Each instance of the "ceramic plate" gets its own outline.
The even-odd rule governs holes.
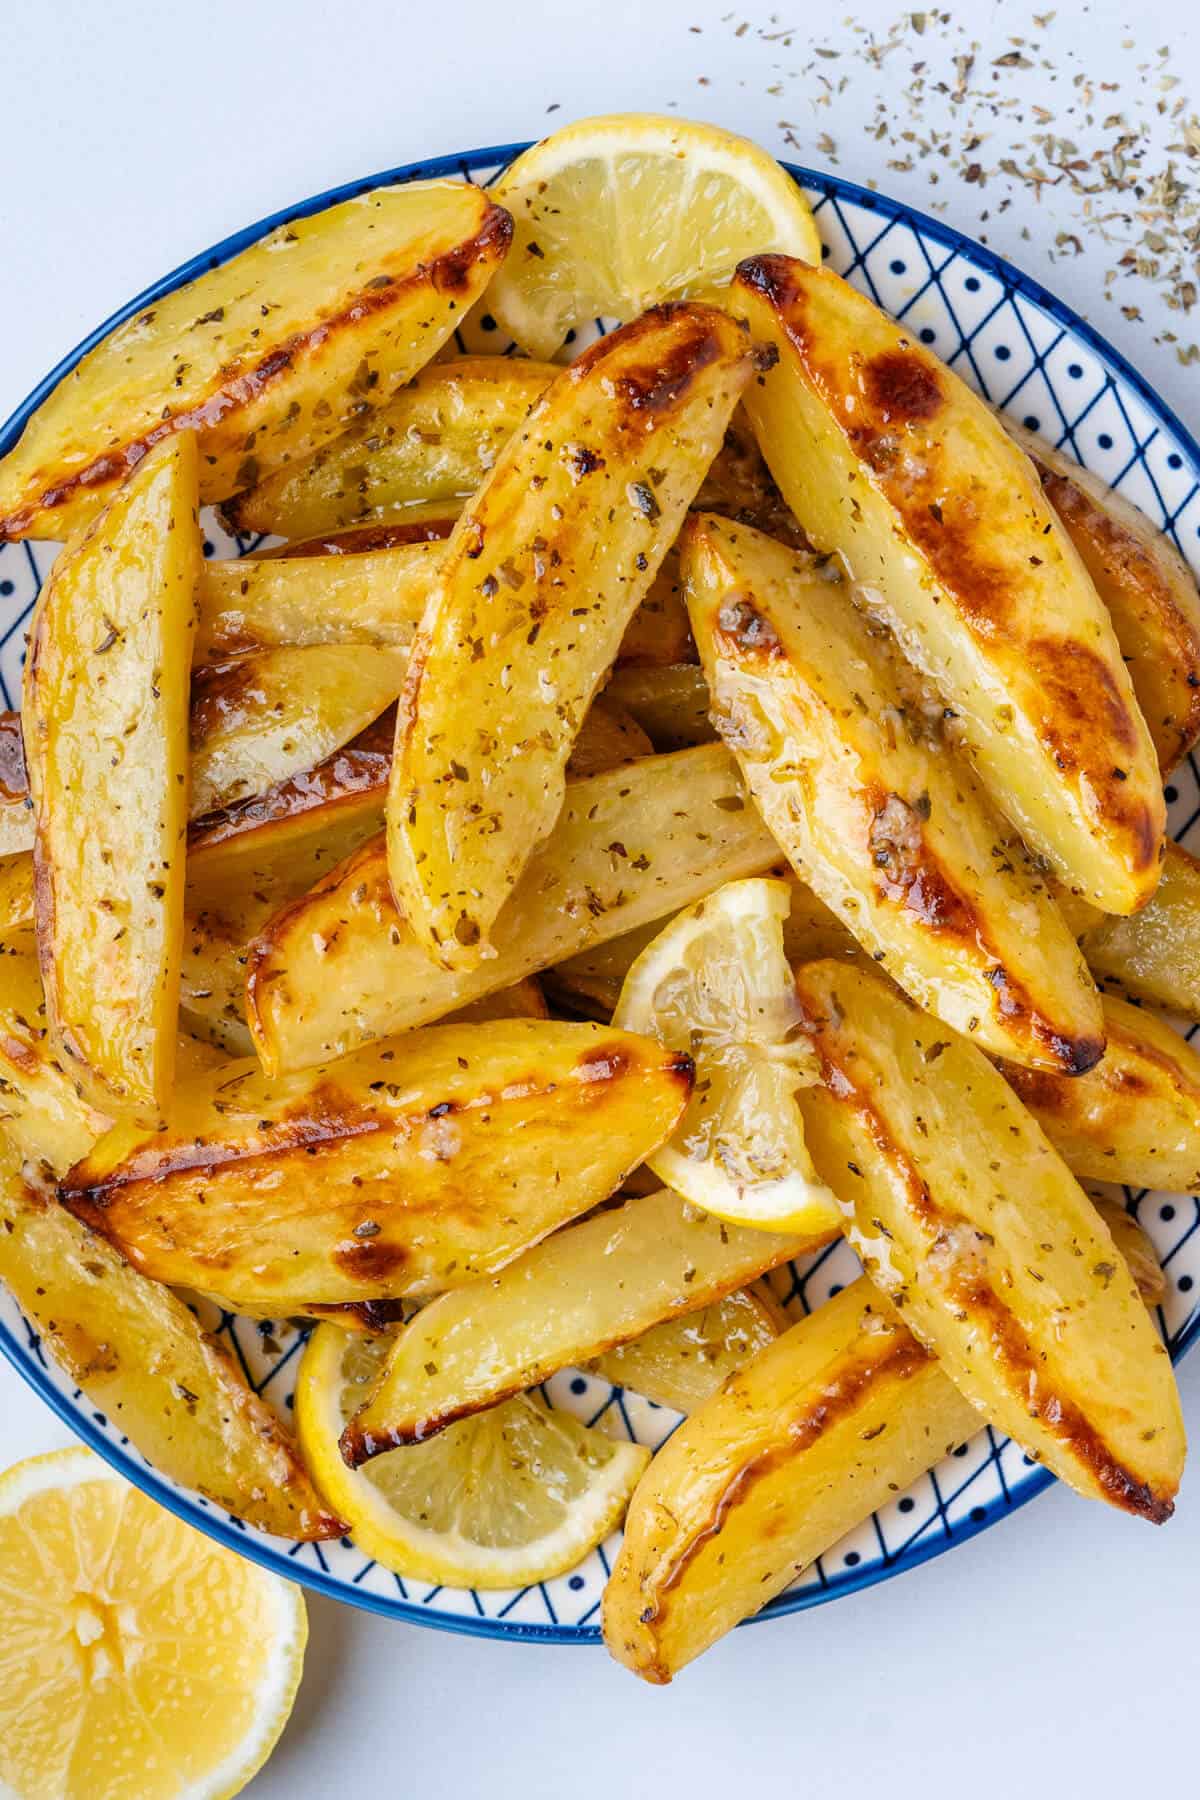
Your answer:
[[[1169,531],[1200,573],[1200,448],[1134,370],[1083,321],[1034,282],[945,225],[830,175],[792,168],[811,198],[829,264],[907,325],[971,384],[1019,422],[1059,444]],[[617,1539],[600,1547],[570,1575],[515,1593],[478,1593],[407,1582],[370,1562],[351,1542],[298,1546],[263,1537],[158,1474],[42,1353],[36,1334],[12,1302],[0,1294],[0,1349],[80,1437],[151,1495],[213,1537],[326,1594],[394,1617],[500,1638],[577,1643],[597,1640],[601,1594]],[[985,1430],[836,1547],[759,1617],[775,1618],[887,1578],[963,1542],[1041,1492],[1052,1479],[1010,1443]],[[480,149],[394,170],[327,192],[231,236],[135,297],[59,365],[0,430],[0,455],[11,447],[34,408],[99,338],[148,303],[240,251],[272,228],[376,186],[449,174],[486,182],[525,145]],[[1200,1200],[1126,1189],[1125,1200],[1155,1240],[1170,1281],[1160,1321],[1174,1358],[1180,1358],[1200,1330]],[[19,544],[0,548],[0,681],[6,706],[18,704],[25,624],[54,552],[51,546]],[[285,1324],[255,1323],[224,1314],[211,1319],[256,1386],[287,1416],[302,1336]],[[653,1446],[663,1441],[676,1416],[594,1378],[567,1371],[547,1385],[548,1400]],[[852,1252],[841,1244],[777,1277],[779,1295],[796,1315],[821,1304],[857,1272]],[[1173,834],[1200,847],[1200,771],[1192,757],[1167,788]],[[206,555],[244,555],[256,540],[231,541],[207,518]],[[499,350],[493,321],[482,318],[470,349]]]

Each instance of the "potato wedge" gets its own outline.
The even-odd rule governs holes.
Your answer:
[[[770,255],[740,265],[730,302],[779,353],[779,362],[747,393],[747,408],[779,488],[804,529],[822,550],[844,554],[854,579],[870,588],[907,655],[930,676],[955,713],[985,782],[1031,848],[1046,857],[1057,874],[1105,911],[1127,915],[1146,902],[1157,883],[1165,816],[1157,761],[1110,620],[1073,543],[1051,509],[1031,466],[984,402],[934,356],[836,274]]]
[[[279,228],[235,258],[159,299],[92,350],[39,408],[13,451],[0,464],[0,541],[29,536],[62,539],[93,518],[125,476],[158,441],[182,431],[200,434],[200,499],[219,501],[311,451],[386,401],[432,357],[480,293],[508,250],[512,220],[477,187],[457,181],[432,181],[376,190]]]
[[[634,1338],[654,1324],[714,1303],[763,1273],[830,1240],[800,1238],[726,1224],[689,1206],[667,1188],[567,1227],[530,1250],[495,1275],[436,1297],[397,1335],[377,1386],[341,1436],[343,1458],[354,1467],[396,1446],[421,1442],[459,1419],[542,1382],[561,1367],[582,1363]]]
[[[618,651],[617,666],[660,667],[694,664],[697,660],[681,581],[677,546],[671,546],[645,598],[628,623]]]
[[[34,915],[34,877],[32,852],[6,857],[0,863],[0,937],[17,927],[32,922]]]
[[[616,710],[602,701],[594,701],[585,716],[571,751],[566,770],[568,779],[577,779],[604,772],[653,754],[653,745],[631,715]]]
[[[814,963],[797,971],[797,994],[826,1084],[797,1094],[814,1163],[847,1209],[846,1233],[875,1283],[903,1304],[905,1320],[964,1394],[997,1426],[1082,1494],[1160,1523],[1171,1515],[1186,1447],[1171,1364],[1101,1219],[1037,1124],[979,1050],[915,1009],[885,981],[846,964]]]
[[[199,618],[194,656],[200,664],[267,647],[302,647],[316,645],[375,645],[404,648],[410,644],[445,554],[437,541],[351,554],[251,558],[205,563],[199,584]]]
[[[687,1415],[712,1398],[731,1374],[781,1335],[789,1322],[780,1308],[757,1287],[746,1287],[702,1309],[655,1325],[635,1339],[604,1354],[589,1365],[599,1375],[660,1405]]]
[[[257,550],[254,561],[304,559],[326,555],[352,555],[441,542],[449,536],[463,503],[457,500],[413,504],[377,522],[292,540]]]
[[[193,812],[198,816],[257,794],[323,761],[374,722],[397,698],[407,664],[407,651],[381,646],[323,646],[268,650],[195,669],[192,679],[190,726]]]
[[[1178,1192],[1200,1193],[1200,1056],[1163,1019],[1114,997],[1104,998],[1107,1047],[1103,1059],[1085,1075],[1071,1079],[1002,1062],[999,1066],[1006,1080],[1040,1124],[1065,1163],[1077,1177]]]
[[[24,678],[23,729],[35,823],[36,919],[52,1041],[95,1103],[156,1117],[170,1094],[178,1010],[188,786],[187,738],[188,690],[200,545],[196,521],[196,442],[192,434],[179,434],[149,453],[82,538],[58,558],[36,608]]]
[[[462,1284],[499,1267],[568,1219],[601,1201],[673,1129],[691,1088],[691,1061],[644,1039],[597,1026],[523,1020],[441,1027],[363,1051],[337,1065],[271,1082],[252,1061],[234,1064],[175,1090],[166,1130],[150,1137],[119,1126],[66,1178],[60,1191],[76,1214],[117,1244],[139,1271],[255,1309],[398,1296]]]
[[[1135,1217],[1118,1201],[1106,1194],[1089,1191],[1089,1196],[1113,1236],[1114,1243],[1128,1267],[1143,1304],[1152,1309],[1162,1304],[1167,1292],[1166,1276],[1153,1242]]]
[[[1059,450],[1011,421],[1004,426],[1031,458],[1051,506],[1072,541],[1108,611],[1139,706],[1153,739],[1162,775],[1168,776],[1200,738],[1200,600],[1195,579],[1176,547],[1135,506]]]
[[[551,837],[537,852],[497,927],[495,957],[474,970],[452,972],[435,969],[396,905],[390,889],[383,842],[374,839],[304,897],[284,909],[264,928],[249,958],[246,985],[247,1018],[264,1068],[273,1073],[328,1060],[380,1037],[443,1017],[454,1009],[594,944],[675,911],[728,880],[769,869],[779,858],[778,848],[748,801],[735,765],[723,747],[713,746],[647,760],[569,784],[564,809]]]
[[[162,1475],[200,1493],[249,1525],[291,1539],[326,1539],[341,1535],[346,1527],[326,1507],[310,1481],[293,1440],[267,1402],[256,1395],[217,1341],[201,1328],[192,1311],[168,1289],[139,1275],[105,1242],[22,1177],[19,1152],[0,1142],[0,1277],[41,1335],[42,1345]]]
[[[25,1156],[61,1175],[85,1155],[110,1126],[112,1120],[79,1093],[73,1072],[51,1045],[35,936],[31,925],[7,931],[0,945],[0,1126]]]
[[[565,767],[583,716],[617,654],[624,630],[647,591],[719,446],[733,408],[753,369],[752,347],[744,332],[714,308],[683,304],[653,310],[595,345],[555,379],[454,528],[439,582],[413,649],[400,710],[387,818],[389,876],[414,933],[442,967],[470,969],[490,953],[491,928],[535,847],[550,832],[563,802]]]
[[[796,1325],[730,1377],[718,1394],[681,1425],[655,1457],[633,1496],[618,1557],[604,1595],[602,1618],[605,1643],[613,1656],[649,1682],[664,1683],[746,1616],[756,1611],[858,1523],[979,1429],[979,1417],[906,1328],[894,1306],[861,1278]]]
[[[295,539],[385,520],[405,505],[469,496],[485,481],[500,453],[542,392],[562,372],[556,366],[514,357],[477,357],[429,364],[384,406],[376,407],[365,420],[226,503],[222,511],[230,530],[241,533],[267,532]]]
[[[659,752],[670,752],[712,742],[717,734],[710,717],[711,697],[706,678],[698,666],[685,664],[653,667],[617,666],[604,691],[607,701],[634,716]]]
[[[1137,914],[1127,918],[1106,917],[1087,907],[1064,908],[1073,928],[1078,932],[1085,955],[1096,976],[1116,982],[1129,994],[1177,1012],[1189,1019],[1200,1019],[1200,862],[1178,843],[1166,843],[1161,881],[1148,905]]]
[[[996,811],[971,767],[943,738],[940,706],[930,701],[893,644],[853,603],[844,581],[830,580],[828,568],[745,527],[697,514],[686,532],[682,566],[693,629],[713,700],[713,720],[738,761],[765,821],[801,877],[880,963],[921,1005],[990,1049],[1035,1067],[1079,1072],[1097,1061],[1104,1047],[1100,1002],[1077,945],[1017,835]]]

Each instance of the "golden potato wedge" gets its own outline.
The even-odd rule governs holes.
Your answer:
[[[195,669],[192,679],[190,724],[193,813],[198,816],[257,794],[323,761],[369,726],[397,699],[408,660],[405,649],[340,645],[266,650]]]
[[[1146,902],[1157,883],[1165,816],[1157,760],[1107,613],[1074,545],[1048,503],[1031,465],[983,401],[933,355],[836,274],[770,255],[740,265],[730,302],[779,353],[779,362],[748,392],[746,404],[771,471],[802,527],[822,550],[844,554],[854,579],[869,588],[908,656],[932,678],[951,708],[996,801],[1061,878],[1107,912],[1128,914]]]
[[[776,1303],[757,1287],[748,1287],[729,1295],[700,1310],[661,1322],[632,1340],[605,1353],[590,1365],[599,1375],[662,1406],[688,1415],[711,1398],[733,1372],[779,1337],[789,1321]]]
[[[196,519],[196,440],[180,433],[148,454],[82,538],[60,555],[38,601],[24,677],[23,728],[35,822],[35,891],[38,938],[53,1044],[97,1104],[157,1116],[170,1092],[177,1024],[184,897],[184,844],[188,804],[188,689],[200,545]]]
[[[1128,1267],[1144,1305],[1151,1309],[1163,1304],[1167,1291],[1166,1276],[1152,1240],[1133,1215],[1118,1201],[1106,1194],[1089,1191],[1089,1196],[1113,1236],[1114,1243]]]
[[[1106,1052],[1100,1062],[1083,1076],[1072,1078],[1004,1063],[999,1065],[1006,1080],[1040,1124],[1065,1163],[1077,1177],[1180,1192],[1200,1192],[1200,1056],[1163,1019],[1114,997],[1105,997]]]
[[[693,664],[697,661],[680,575],[677,546],[671,546],[645,598],[628,623],[618,651],[617,666],[660,667]]]
[[[406,505],[469,496],[485,481],[501,451],[546,387],[562,372],[556,366],[520,358],[478,357],[431,363],[388,402],[302,460],[298,460],[226,503],[222,512],[232,532],[265,532],[298,539],[384,520]]]
[[[396,1336],[377,1386],[341,1435],[342,1453],[352,1467],[396,1446],[420,1442],[458,1420],[539,1383],[560,1368],[584,1362],[641,1334],[651,1325],[713,1303],[770,1269],[831,1240],[802,1238],[729,1225],[691,1207],[666,1188],[560,1230],[494,1275],[436,1297]]]
[[[602,701],[595,701],[588,709],[572,748],[566,771],[568,779],[577,779],[604,772],[653,754],[653,745],[632,716],[611,707]]]
[[[1153,739],[1162,775],[1169,775],[1200,737],[1200,598],[1194,577],[1176,547],[1135,506],[1059,450],[1013,422],[1005,421],[1006,428],[1031,458],[1051,506],[1072,541],[1108,611],[1139,706]]]
[[[0,944],[0,1126],[26,1157],[47,1166],[59,1176],[84,1156],[109,1127],[111,1119],[79,1094],[76,1079],[50,1042],[35,936],[31,924],[6,932]]]
[[[1079,903],[1063,908],[1079,936],[1085,955],[1096,976],[1116,982],[1129,994],[1177,1012],[1189,1019],[1200,1019],[1200,862],[1179,844],[1166,843],[1161,880],[1151,900],[1138,914],[1127,918],[1106,917]]]
[[[25,764],[20,715],[14,712],[2,712],[0,716],[0,857],[8,857],[31,850],[33,845],[33,817],[28,795],[28,778]]]
[[[248,650],[319,645],[374,645],[405,648],[410,644],[445,553],[437,541],[351,554],[251,558],[204,563],[199,586],[199,618],[194,654],[198,663],[218,661]]]
[[[797,970],[797,994],[825,1083],[797,1094],[814,1163],[847,1209],[846,1233],[873,1280],[903,1306],[905,1320],[964,1394],[998,1427],[1080,1492],[1161,1524],[1171,1513],[1186,1448],[1171,1364],[1103,1222],[1035,1121],[976,1047],[919,1012],[884,980],[846,964],[813,963]]]
[[[457,500],[413,504],[377,522],[292,540],[257,550],[254,560],[305,559],[322,555],[351,555],[440,542],[449,536],[463,503]]]
[[[216,1340],[203,1330],[188,1306],[166,1288],[137,1274],[107,1242],[93,1234],[52,1198],[23,1180],[19,1152],[0,1140],[0,1278],[41,1334],[42,1345],[162,1475],[202,1494],[248,1524],[287,1538],[311,1540],[341,1536],[345,1528],[316,1493],[291,1437],[267,1402],[258,1397]]]
[[[304,1075],[269,1081],[254,1062],[242,1061],[175,1090],[165,1131],[148,1137],[129,1126],[116,1128],[66,1177],[60,1191],[76,1214],[115,1243],[141,1272],[252,1308],[286,1311],[297,1304],[393,1297],[461,1284],[501,1266],[555,1227],[606,1198],[674,1126],[691,1089],[691,1060],[633,1035],[591,1025],[516,1020],[442,1027],[404,1037]]]
[[[653,758],[569,784],[563,812],[549,840],[540,847],[496,929],[496,957],[469,971],[439,971],[430,962],[391,896],[383,842],[374,839],[304,897],[282,910],[262,931],[247,963],[247,1017],[264,1068],[273,1073],[329,1060],[376,1038],[432,1021],[467,1003],[594,944],[677,910],[730,879],[761,872],[779,860],[779,849],[748,801],[735,765],[722,746],[709,746],[668,758]]]
[[[481,1023],[495,1020],[526,1019],[549,1019],[549,1010],[539,981],[531,976],[468,1004],[449,1016],[448,1023]]]
[[[717,734],[710,718],[711,696],[702,668],[689,664],[652,667],[617,666],[604,691],[608,703],[628,712],[642,726],[659,752],[670,752],[712,742]]]
[[[534,408],[455,527],[437,587],[412,651],[400,712],[387,815],[389,876],[413,932],[442,967],[469,969],[490,953],[491,927],[535,848],[552,827],[563,803],[565,767],[583,715],[617,654],[625,627],[644,597],[716,452],[736,401],[753,371],[752,347],[744,332],[715,308],[684,304],[658,308],[599,342],[560,375]]]
[[[36,412],[14,450],[0,464],[0,541],[28,536],[64,538],[92,519],[124,477],[157,442],[181,431],[200,435],[200,499],[219,501],[311,451],[386,401],[436,353],[502,261],[511,238],[511,220],[481,189],[458,181],[432,181],[376,190],[280,228],[230,261],[167,295],[109,335],[77,365]]]
[[[971,767],[943,737],[940,706],[930,700],[893,644],[855,605],[838,573],[755,532],[711,515],[696,515],[686,531],[682,566],[693,629],[713,700],[713,720],[737,760],[766,822],[802,878],[887,971],[923,1006],[986,1046],[1025,1064],[1075,1072],[1091,1067],[1104,1049],[1099,998],[1077,945],[1016,833],[996,811]]]
[[[892,1304],[861,1278],[800,1322],[733,1374],[716,1395],[680,1426],[655,1457],[631,1499],[621,1548],[604,1595],[602,1618],[605,1643],[613,1656],[649,1682],[664,1683],[748,1614],[755,1612],[857,1524],[979,1429],[979,1417],[907,1329]]]

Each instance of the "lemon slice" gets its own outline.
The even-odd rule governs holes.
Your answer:
[[[511,249],[483,302],[502,326],[530,356],[547,359],[559,349],[571,328],[596,318],[628,320],[661,300],[697,295],[729,280],[739,260],[773,250],[819,264],[822,249],[806,196],[773,158],[752,142],[713,126],[653,115],[619,114],[579,121],[543,140],[514,161],[492,190],[495,199],[513,214],[515,228]]]
[[[319,1488],[350,1523],[357,1546],[399,1575],[460,1587],[508,1589],[526,1586],[570,1570],[620,1523],[632,1492],[649,1459],[648,1449],[611,1438],[525,1394],[455,1425],[424,1444],[390,1451],[351,1471],[340,1457],[338,1439],[349,1417],[361,1407],[382,1370],[388,1339],[356,1335],[326,1322],[317,1327],[304,1351],[296,1389],[295,1408],[301,1445]]]
[[[220,1800],[241,1792],[266,1760],[289,1716],[300,1678],[308,1628],[301,1590],[207,1539],[129,1485],[89,1451],[79,1448],[27,1460],[0,1476],[0,1593],[3,1597],[3,1680],[0,1684],[0,1794],[22,1800]]]
[[[816,1059],[801,1029],[792,974],[784,953],[783,924],[791,906],[787,883],[769,878],[731,882],[678,915],[644,950],[628,971],[613,1018],[614,1026],[656,1037],[670,1048],[689,1051],[696,1063],[696,1079],[690,1103],[670,1141],[647,1159],[660,1179],[690,1202],[732,1222],[799,1234],[838,1228],[842,1217],[831,1191],[818,1179],[806,1146],[795,1091],[817,1081]]]

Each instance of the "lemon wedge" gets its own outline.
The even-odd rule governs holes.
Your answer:
[[[4,1679],[0,1686],[0,1793],[18,1800],[223,1800],[242,1791],[270,1754],[289,1715],[300,1679],[308,1628],[301,1590],[203,1536],[135,1489],[89,1451],[79,1448],[25,1460],[0,1477],[0,1583],[4,1621]]]
[[[400,1575],[460,1587],[503,1589],[524,1587],[570,1570],[617,1526],[650,1455],[641,1445],[615,1440],[525,1394],[454,1425],[426,1443],[387,1452],[354,1471],[340,1457],[338,1438],[381,1374],[389,1340],[350,1333],[323,1322],[305,1347],[296,1387],[295,1408],[301,1446],[320,1490],[350,1523],[354,1540],[368,1555]]]
[[[613,1018],[614,1026],[655,1037],[669,1048],[689,1051],[697,1066],[692,1098],[673,1136],[647,1160],[657,1176],[688,1201],[730,1222],[799,1234],[838,1228],[842,1216],[831,1191],[818,1179],[807,1149],[795,1093],[818,1079],[815,1058],[801,1027],[792,974],[784,952],[783,923],[791,907],[788,883],[770,878],[731,882],[678,915],[639,955],[627,974]]]
[[[485,307],[529,355],[546,360],[559,350],[571,329],[595,318],[630,319],[657,302],[705,293],[729,280],[739,260],[773,250],[819,264],[822,248],[807,199],[774,158],[746,139],[709,125],[654,115],[619,114],[578,121],[538,143],[516,160],[492,189],[494,198],[514,216],[511,252],[486,293]]]

